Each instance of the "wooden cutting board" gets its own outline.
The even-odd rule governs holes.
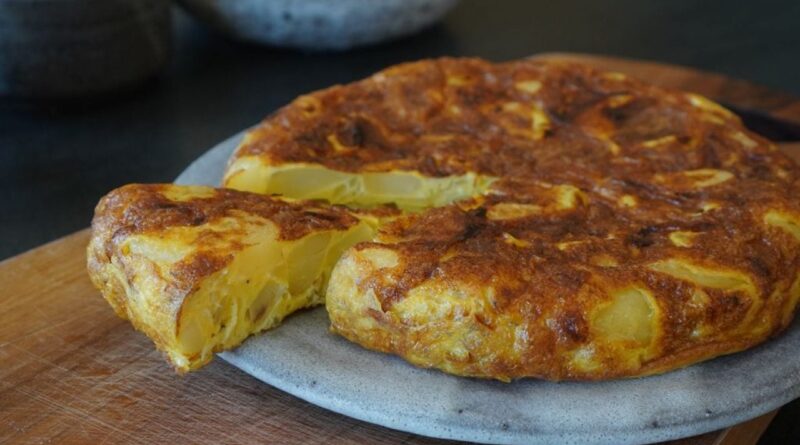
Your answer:
[[[197,373],[178,377],[154,349],[147,338],[133,330],[128,323],[117,318],[90,283],[85,273],[85,249],[89,234],[84,230],[0,263],[0,443],[196,443],[200,444],[247,443],[324,444],[330,443],[425,444],[452,443],[378,427],[327,411],[270,387],[219,360]],[[594,56],[552,54],[543,56],[581,60],[602,68],[625,72],[658,84],[696,92],[741,108],[756,109],[800,124],[800,100],[746,82],[679,67]],[[670,443],[685,445],[753,445],[774,416],[774,412],[735,427]],[[800,144],[782,144],[782,148],[800,162]]]

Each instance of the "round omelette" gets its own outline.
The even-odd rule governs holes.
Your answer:
[[[658,88],[619,73],[601,72],[583,65],[527,60],[496,64],[474,59],[441,59],[398,65],[358,82],[302,96],[251,130],[229,162],[224,187],[364,207],[392,204],[406,213],[382,225],[374,239],[354,245],[334,264],[325,299],[333,331],[365,347],[398,355],[414,364],[459,375],[508,380],[519,378],[594,380],[659,373],[755,346],[791,325],[800,294],[800,169],[770,142],[748,131],[734,114],[701,96]]]

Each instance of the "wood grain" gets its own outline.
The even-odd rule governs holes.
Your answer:
[[[200,371],[180,378],[154,350],[149,340],[116,316],[91,285],[85,273],[85,247],[89,234],[84,230],[0,263],[0,443],[121,443],[138,444],[161,443],[253,443],[320,444],[326,443],[425,444],[451,443],[374,426],[321,409],[264,384],[219,360]],[[683,68],[592,56],[548,55],[544,57],[567,57],[643,77],[660,84],[693,91],[743,107],[752,106],[800,123],[800,101],[742,82]],[[753,445],[775,415],[771,413],[720,432],[669,442],[673,445]],[[794,156],[800,155],[800,144],[789,144],[781,147]]]

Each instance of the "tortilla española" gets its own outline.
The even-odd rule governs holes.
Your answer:
[[[800,295],[800,168],[768,141],[748,131],[733,113],[698,95],[658,88],[618,73],[601,72],[579,64],[526,60],[495,64],[475,59],[436,59],[400,65],[353,84],[337,86],[298,98],[250,131],[229,162],[223,187],[280,197],[215,190],[214,202],[247,202],[227,219],[247,219],[248,207],[262,198],[273,205],[331,209],[342,226],[319,229],[326,233],[366,228],[338,249],[325,246],[310,304],[319,303],[328,277],[326,304],[333,331],[367,348],[399,355],[413,364],[459,375],[509,380],[528,376],[552,380],[595,380],[655,374],[751,347],[784,330],[792,322]],[[119,256],[124,249],[109,227],[124,226],[126,211],[113,211],[100,202],[90,254],[90,275],[117,277],[95,279],[111,303],[168,351],[153,322],[119,309],[145,287],[136,277],[154,275],[151,268],[133,274],[100,272],[109,264],[124,272]],[[239,302],[225,326],[213,315],[205,338],[216,338],[232,324],[242,326],[235,340],[198,342],[205,346],[181,349],[186,371],[207,362],[212,351],[237,345],[246,335],[274,325],[235,321],[246,317]],[[240,297],[239,288],[224,282],[211,297],[196,298],[199,307],[221,308],[233,301],[260,299],[257,285]],[[198,287],[170,294],[181,274],[163,274],[146,301],[155,306],[189,297]],[[271,274],[272,262],[288,265],[316,252],[311,247],[292,260],[245,256],[246,275]],[[380,219],[319,201],[284,202],[285,198],[321,200],[356,208],[395,205],[404,215]],[[194,236],[181,239],[182,248],[226,255],[236,243],[198,248]],[[261,233],[260,225],[283,227],[268,216],[242,233]],[[156,262],[173,247],[167,242],[149,251]],[[277,243],[283,229],[270,229],[262,245]],[[176,328],[174,310],[161,326],[172,335]],[[160,207],[144,205],[138,217],[146,219]],[[133,194],[123,199],[133,204],[154,199]],[[205,216],[197,227],[217,233]],[[206,207],[170,201],[177,209]],[[180,219],[181,232],[191,223]]]

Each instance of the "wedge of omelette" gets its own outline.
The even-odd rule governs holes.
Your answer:
[[[293,311],[324,303],[324,291],[333,264],[345,249],[372,236],[375,219],[369,216],[357,216],[344,208],[228,190],[194,186],[132,184],[112,191],[99,202],[92,225],[92,237],[88,249],[88,274],[118,315],[126,319],[152,339],[179,372],[194,370],[209,362],[214,352],[234,347],[250,335],[275,326]]]

